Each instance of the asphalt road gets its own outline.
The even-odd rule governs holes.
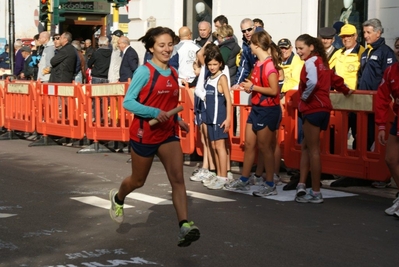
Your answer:
[[[344,195],[339,191],[326,191],[326,195],[332,195],[322,204],[297,204],[290,197],[283,199],[285,192],[280,194],[281,200],[257,198],[247,195],[222,190],[212,191],[188,179],[195,166],[185,165],[186,183],[189,196],[189,217],[200,227],[202,237],[188,248],[178,248],[177,243],[178,226],[174,209],[170,202],[170,188],[161,162],[155,162],[145,186],[133,194],[124,202],[132,207],[125,209],[125,222],[120,226],[111,220],[108,213],[108,193],[111,188],[118,187],[121,181],[130,171],[129,155],[120,153],[77,154],[78,148],[58,146],[38,147],[28,147],[29,142],[24,140],[0,141],[0,266],[46,267],[151,266],[234,266],[399,266],[399,219],[384,215],[384,209],[390,206],[393,199],[391,194],[387,197],[364,193]]]

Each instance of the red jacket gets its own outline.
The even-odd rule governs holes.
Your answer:
[[[321,57],[317,56],[312,56],[306,60],[301,72],[299,87],[300,101],[298,105],[299,111],[304,114],[309,114],[319,112],[330,112],[332,109],[332,105],[329,96],[331,88],[332,87],[337,90],[346,94],[351,90],[345,85],[343,79],[335,74],[329,67],[324,65]]]
[[[385,130],[386,125],[388,116],[389,106],[392,101],[392,97],[394,102],[393,107],[394,112],[398,120],[399,108],[399,63],[396,62],[385,70],[383,78],[381,83],[378,88],[377,93],[376,99],[375,120],[376,124],[380,130]],[[398,122],[397,136],[399,136],[399,124]]]

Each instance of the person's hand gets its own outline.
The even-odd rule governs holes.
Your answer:
[[[167,121],[169,118],[168,114],[165,111],[161,110],[160,111],[160,112],[156,118],[158,121],[162,123],[163,122]]]
[[[380,144],[385,146],[386,145],[385,134],[385,130],[380,130],[378,134],[378,140]]]
[[[189,130],[189,126],[185,121],[181,120],[178,121],[178,122],[181,129],[187,132],[188,134]]]
[[[220,126],[220,128],[224,128],[223,132],[226,133],[228,133],[231,126],[230,121],[231,120],[225,120]]]
[[[235,84],[229,89],[234,90],[242,90],[242,89],[239,84]]]
[[[246,79],[244,81],[240,83],[240,87],[242,87],[239,89],[243,89],[246,93],[251,93],[251,90],[250,89],[253,84],[250,80]]]
[[[51,68],[49,67],[45,67],[47,68],[44,68],[42,72],[44,73],[42,74],[49,74],[51,72]]]

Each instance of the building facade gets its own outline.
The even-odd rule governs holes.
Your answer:
[[[243,18],[261,18],[265,24],[265,28],[276,41],[282,38],[288,38],[293,42],[301,33],[307,33],[317,37],[319,27],[332,26],[336,21],[347,20],[355,25],[360,32],[362,22],[370,18],[379,18],[382,22],[384,29],[383,35],[386,39],[387,44],[392,47],[395,37],[399,36],[399,0],[286,0],[281,2],[270,0],[254,0],[250,1],[234,0],[130,0],[127,8],[120,8],[120,13],[127,14],[128,20],[127,35],[132,40],[132,45],[142,58],[145,52],[142,45],[136,41],[151,27],[158,26],[165,26],[177,31],[181,26],[186,25],[192,29],[195,37],[198,23],[197,18],[196,5],[200,2],[204,3],[205,9],[212,19],[222,14],[227,17],[239,40],[241,40],[240,23]],[[71,6],[94,6],[101,6],[101,12],[86,11],[79,8],[66,14],[67,20],[60,26],[60,31],[69,30],[75,35],[86,38],[101,29],[101,34],[111,34],[110,21],[107,22],[107,13],[112,12],[112,6],[105,0],[69,0]],[[21,4],[22,0],[15,0],[15,38],[33,37],[39,30],[38,14],[39,0],[23,0],[24,8],[16,8]],[[8,37],[8,1],[0,1],[0,37]]]

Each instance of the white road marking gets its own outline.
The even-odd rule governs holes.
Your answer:
[[[188,196],[201,199],[210,201],[215,202],[232,202],[237,200],[225,198],[212,195],[205,194],[197,192],[191,191],[186,191]]]
[[[140,193],[134,192],[126,196],[128,198],[140,201],[146,202],[151,204],[160,205],[170,205],[174,203],[170,200],[165,199],[148,195]]]
[[[0,218],[6,218],[14,216],[18,215],[16,214],[12,214],[4,213],[0,213]]]
[[[93,196],[87,196],[83,197],[73,197],[70,199],[76,200],[83,203],[95,206],[100,208],[109,209],[110,207],[110,201],[99,197]],[[134,206],[129,205],[125,204],[124,207],[124,209],[129,208],[133,208]]]

